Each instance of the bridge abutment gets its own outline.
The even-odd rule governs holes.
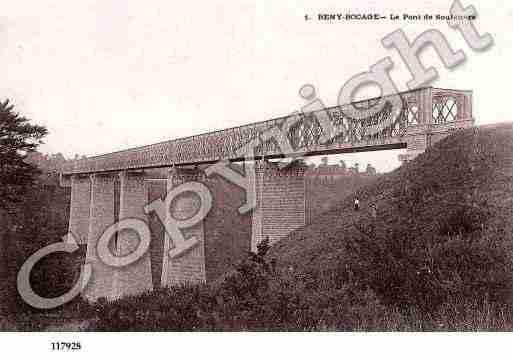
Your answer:
[[[412,93],[408,96],[404,96],[405,103],[407,104],[405,114],[408,126],[405,141],[407,145],[406,153],[399,156],[399,160],[403,162],[407,162],[412,160],[437,142],[448,136],[455,131],[471,127],[475,124],[472,115],[472,92],[466,91],[443,89],[438,89],[429,87],[417,92]]]
[[[408,135],[406,139],[407,146],[406,153],[402,155],[400,155],[399,159],[404,162],[407,162],[412,160],[420,154],[425,152],[430,145],[428,135],[423,133]]]
[[[255,169],[257,207],[245,216],[235,212],[246,195],[243,190],[223,179],[206,179],[202,171],[196,168],[173,167],[167,179],[158,177],[166,184],[168,192],[188,182],[207,183],[214,197],[214,209],[205,218],[192,226],[180,229],[189,245],[191,236],[199,242],[179,255],[168,256],[175,240],[162,233],[162,217],[156,224],[154,213],[151,222],[155,228],[153,235],[159,239],[154,249],[153,276],[150,270],[152,259],[146,256],[134,264],[133,271],[123,272],[103,264],[98,257],[97,244],[104,231],[118,220],[131,217],[147,221],[143,209],[148,199],[143,177],[133,171],[174,166],[208,165],[220,159],[235,162],[243,160],[237,150],[244,145],[261,139],[261,133],[286,125],[291,117],[282,117],[260,123],[160,143],[105,155],[78,160],[62,169],[61,185],[72,186],[69,229],[81,244],[87,242],[86,260],[93,265],[93,276],[84,294],[86,298],[94,300],[100,297],[114,298],[120,295],[138,293],[152,288],[152,283],[168,286],[185,282],[197,283],[213,279],[225,272],[236,261],[244,257],[248,249],[256,250],[257,243],[268,236],[271,242],[278,241],[294,230],[305,225],[305,170],[299,163],[283,168],[269,162],[258,163]],[[319,135],[322,131],[314,116],[306,116],[296,125],[290,127],[287,133],[293,150],[284,154],[271,138],[258,145],[254,157],[259,158],[277,158],[303,152],[302,145],[308,143],[309,155],[370,151],[406,147],[406,153],[400,156],[401,161],[409,161],[427,150],[432,145],[455,131],[473,126],[472,109],[472,93],[468,91],[428,88],[399,93],[404,105],[399,116],[392,118],[391,102],[381,111],[364,119],[347,118],[340,105],[326,109],[334,127],[343,133],[328,144],[319,144]],[[178,194],[160,215],[172,216],[177,221],[183,221],[193,216],[200,205],[198,197],[191,191]],[[116,235],[121,253],[129,253],[136,245],[135,233],[123,232]],[[369,108],[376,99],[363,100]],[[116,174],[127,170],[121,177]],[[158,191],[165,192],[161,185]]]

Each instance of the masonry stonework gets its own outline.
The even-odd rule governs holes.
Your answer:
[[[160,220],[155,212],[151,212],[148,216],[149,225],[151,234],[150,253],[150,257],[152,277],[152,283],[154,289],[162,286],[162,273],[163,263],[165,231],[163,224]],[[147,203],[150,203],[156,200],[166,198],[167,179],[147,179],[146,184],[148,191],[148,198]]]
[[[122,172],[120,175],[120,195],[119,220],[134,218],[142,220],[148,225],[148,219],[144,211],[144,207],[147,203],[148,194],[143,173]],[[150,251],[147,251],[144,255],[135,262],[125,267],[117,268],[114,279],[115,289],[114,296],[119,297],[123,295],[136,295],[153,289],[150,256]],[[136,250],[140,243],[139,235],[133,230],[123,230],[118,233],[117,242],[117,254],[120,256],[125,256]]]
[[[198,244],[178,256],[171,258],[169,252],[173,247],[173,241],[166,232],[165,237],[163,261],[162,282],[162,286],[169,286],[186,283],[200,283],[206,281],[204,240],[205,236],[204,229],[204,223],[202,221],[189,228],[185,228],[181,230],[186,240],[190,240],[194,236],[198,242]],[[175,197],[171,203],[168,213],[177,220],[184,220],[193,216],[202,205],[198,196],[191,192],[184,192]],[[204,175],[199,171],[195,169],[180,169],[174,168],[169,171],[167,186],[168,193],[174,188],[187,182],[198,181],[204,181]]]
[[[238,208],[244,205],[246,198],[244,190],[221,176],[216,174],[206,178],[199,169],[172,170],[169,177],[176,176],[170,189],[177,188],[177,186],[190,180],[198,180],[208,188],[212,198],[212,207],[203,221],[204,257],[204,268],[205,278],[192,275],[193,280],[210,282],[220,277],[232,268],[234,264],[245,258],[250,250],[251,236],[251,213],[240,214]],[[170,285],[167,281],[167,273],[162,279],[163,267],[167,267],[166,272],[172,265],[169,259],[164,257],[164,241],[166,237],[163,224],[153,214],[150,218],[150,228],[152,233],[151,260],[154,287]],[[166,180],[151,179],[146,182],[149,189],[149,201],[166,197]],[[182,207],[182,216],[175,211],[175,215],[180,218],[189,217],[192,211],[185,212],[186,198],[177,198],[173,205],[176,209]],[[184,264],[188,261],[190,266],[194,259],[185,257],[182,261],[175,263],[175,270],[180,271],[179,264]],[[177,281],[182,282],[191,280],[182,275]],[[190,235],[190,228],[184,231],[186,236]],[[196,266],[201,272],[203,264],[201,263]],[[192,197],[191,204],[195,206],[200,203],[193,203],[194,199]]]
[[[204,222],[205,234],[205,258],[206,280],[210,282],[220,277],[233,268],[233,265],[246,257],[251,248],[251,213],[240,214],[238,210],[246,201],[246,194],[243,189],[218,175],[212,175],[206,183],[212,195],[213,201],[213,207],[206,217]]]
[[[107,175],[97,174],[91,176],[91,190],[90,219],[86,258],[86,262],[92,265],[92,276],[83,294],[86,299],[90,301],[94,301],[101,297],[105,297],[110,299],[114,299],[113,282],[115,272],[114,268],[108,266],[99,259],[97,251],[97,244],[104,231],[115,222],[114,207],[114,191],[115,175],[105,174]]]
[[[77,175],[72,176],[70,209],[69,230],[80,245],[87,244],[88,239],[91,193],[91,182],[89,176],[82,176]]]
[[[267,236],[271,242],[277,241],[314,218],[330,201],[317,200],[315,212],[306,210],[306,203],[315,191],[310,191],[311,181],[305,181],[305,167],[297,163],[282,169],[270,162],[255,162],[257,206],[250,215],[241,215],[235,211],[245,199],[245,192],[221,178],[206,178],[200,169],[186,167],[209,165],[219,160],[240,161],[239,149],[244,145],[259,138],[264,131],[284,125],[289,117],[281,117],[276,119],[196,136],[173,140],[76,161],[62,169],[61,184],[72,187],[69,230],[75,235],[79,243],[87,243],[86,261],[93,266],[93,276],[83,296],[91,301],[104,296],[110,299],[127,294],[138,293],[156,286],[168,286],[185,282],[203,282],[213,280],[227,270],[250,249],[256,250],[256,245]],[[255,148],[255,159],[275,159],[303,151],[302,144],[308,144],[308,155],[315,155],[406,148],[406,153],[399,158],[407,162],[455,131],[473,126],[471,91],[440,89],[428,87],[398,94],[404,104],[399,116],[393,117],[388,105],[380,112],[366,119],[350,119],[339,105],[328,109],[330,124],[346,133],[328,144],[318,144],[320,128],[314,116],[305,116],[301,122],[291,127],[288,135],[294,152],[285,153],[270,139]],[[208,186],[214,198],[214,207],[204,220],[189,228],[181,229],[187,239],[194,235],[199,241],[198,245],[176,257],[170,259],[169,252],[173,244],[154,215],[147,219],[142,211],[145,202],[188,181],[198,181]],[[104,231],[118,219],[133,217],[149,221],[153,239],[150,248],[150,254],[136,263],[131,274],[122,274],[100,262],[96,250],[97,243]],[[198,196],[191,192],[185,192],[176,197],[169,205],[172,216],[179,220],[191,217],[200,205]],[[117,172],[155,169],[173,167],[164,183],[159,183],[159,189],[150,194],[146,191],[144,178],[131,173],[118,178]],[[121,254],[130,251],[137,243],[133,233],[118,233],[117,238]],[[332,190],[341,193],[344,180],[332,184],[325,194],[328,200]],[[359,102],[370,107],[376,98]]]
[[[253,220],[252,227],[253,231],[251,248],[254,252],[258,243],[265,238],[269,238],[271,244],[279,240],[287,235],[294,230],[304,226],[306,222],[305,215],[305,197],[306,191],[304,174],[306,170],[306,166],[302,163],[296,162],[284,168],[280,168],[277,164],[266,161],[259,161],[255,167],[256,183],[257,206],[253,213]]]

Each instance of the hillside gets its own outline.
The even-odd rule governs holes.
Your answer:
[[[372,183],[376,181],[379,175],[367,175],[364,173],[360,173],[334,178],[328,180],[314,176],[307,176],[305,188],[306,188],[305,199],[307,204],[306,209],[306,224],[312,223],[319,215],[330,209],[340,201],[340,198],[353,195],[355,191],[364,186]]]
[[[349,330],[511,330],[513,326],[513,146],[513,124],[501,124],[462,131],[444,139],[412,162],[361,187],[357,194],[361,201],[361,211],[355,212],[352,206],[353,196],[343,198],[339,192],[332,194],[341,201],[308,224],[274,245],[269,254],[255,254],[240,263],[222,279],[209,285],[174,287],[108,303],[104,301],[95,306],[76,300],[53,314],[90,330]],[[56,223],[40,208],[54,197],[27,200],[35,209],[27,214],[39,228],[41,222],[60,228],[65,222]],[[53,318],[33,316],[18,320],[19,329],[52,328]],[[39,273],[62,285],[51,289],[53,293],[66,287],[62,275],[44,270]],[[24,243],[34,236],[34,226],[27,226],[23,232]],[[372,216],[368,206],[377,203],[377,215]],[[47,234],[35,246],[49,239]],[[277,267],[270,260],[274,257]]]
[[[413,161],[391,173],[384,175],[357,190],[362,206],[358,213],[353,210],[353,196],[342,198],[339,193],[333,193],[341,200],[333,208],[318,216],[308,225],[273,245],[267,255],[265,248],[239,264],[222,279],[210,285],[161,290],[138,297],[128,298],[96,308],[95,329],[100,330],[385,330],[429,331],[436,330],[511,330],[513,326],[513,222],[513,123],[471,129],[459,132],[441,141]],[[369,203],[377,203],[376,217],[371,215]]]
[[[360,189],[357,194],[361,202],[361,211],[355,212],[352,207],[353,196],[347,197],[319,216],[309,225],[296,231],[273,247],[271,253],[283,265],[297,272],[330,271],[340,267],[351,255],[348,250],[352,244],[359,243],[372,232],[375,236],[397,235],[397,230],[401,229],[400,237],[424,237],[444,235],[460,235],[481,230],[481,236],[486,237],[491,232],[501,231],[500,236],[511,240],[513,211],[513,123],[485,126],[459,132],[442,140],[416,159],[391,173],[382,176],[374,183]],[[369,203],[377,203],[377,217],[373,218],[369,209]]]

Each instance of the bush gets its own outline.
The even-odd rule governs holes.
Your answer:
[[[488,213],[480,208],[473,206],[462,204],[454,205],[444,211],[444,215],[438,219],[439,230],[439,234],[446,235],[455,235],[469,233],[482,229],[488,217]]]
[[[7,267],[4,274],[5,282],[3,287],[10,299],[10,305],[8,311],[12,314],[19,314],[23,312],[33,312],[34,310],[21,299],[17,292],[16,278],[19,270],[23,264],[33,253],[50,244],[62,241],[62,235],[67,232],[69,211],[68,206],[70,193],[69,188],[59,188],[58,177],[47,177],[45,183],[36,182],[30,192],[25,194],[11,211],[13,220],[4,236],[2,246],[4,251],[2,255]],[[85,256],[85,246],[72,254],[57,253],[44,258],[36,264],[31,273],[31,282],[36,293],[44,297],[56,297],[68,291],[73,285],[79,274],[79,264]]]
[[[391,230],[384,223],[374,224],[365,229],[362,223],[356,224],[362,235],[347,244],[348,262],[344,275],[373,290],[384,304],[400,308],[415,308],[424,313],[434,313],[443,305],[449,303],[462,303],[470,300],[480,304],[489,301],[493,304],[506,304],[510,302],[512,287],[512,264],[504,232],[486,232],[481,222],[482,214],[476,210],[460,213],[457,209],[454,215],[448,217],[440,233],[446,234],[437,234],[408,223],[395,223]]]
[[[202,285],[173,287],[168,289],[161,289],[136,297],[129,297],[111,302],[101,300],[95,307],[96,322],[93,329],[115,331],[182,330],[238,330],[351,330],[366,328],[378,318],[385,317],[386,308],[381,304],[372,290],[367,289],[362,292],[336,281],[319,285],[324,280],[312,272],[307,279],[303,273],[278,272],[263,258],[267,251],[263,249],[256,254],[250,254],[246,260],[238,264],[235,268],[219,285],[213,286]]]

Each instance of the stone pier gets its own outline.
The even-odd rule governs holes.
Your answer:
[[[294,230],[304,226],[306,222],[305,199],[306,192],[305,183],[305,176],[306,166],[300,162],[295,162],[284,168],[280,168],[278,164],[266,161],[259,161],[255,167],[256,183],[257,206],[253,213],[252,224],[252,238],[251,245],[252,251],[256,251],[258,243],[263,239],[268,237],[271,244],[281,239]]]
[[[214,280],[228,271],[263,239],[269,237],[272,244],[306,223],[304,165],[298,161],[282,169],[272,162],[256,162],[256,184],[257,208],[250,213],[240,214],[237,209],[243,205],[246,193],[240,187],[226,179],[212,175],[206,178],[201,168],[223,160],[235,167],[243,160],[238,150],[253,142],[258,143],[253,157],[247,160],[289,158],[308,149],[304,156],[311,156],[396,149],[407,149],[400,159],[407,162],[426,151],[435,143],[454,132],[473,126],[471,91],[432,88],[427,87],[397,94],[403,105],[398,115],[393,111],[392,98],[385,96],[386,103],[381,110],[365,118],[356,119],[346,115],[345,105],[327,108],[327,120],[341,134],[328,143],[321,143],[319,134],[324,131],[316,116],[305,114],[297,122],[296,114],[223,130],[161,142],[155,144],[82,159],[66,164],[61,173],[61,185],[72,187],[69,229],[81,244],[87,242],[86,261],[93,266],[92,278],[84,294],[89,301],[104,297],[109,299],[150,290],[155,286],[169,286],[186,282],[195,283]],[[97,244],[104,231],[119,219],[132,217],[147,220],[142,209],[148,198],[156,199],[155,193],[147,194],[143,176],[134,171],[147,171],[173,167],[166,180],[165,173],[159,173],[158,179],[166,183],[168,192],[189,181],[196,181],[208,186],[213,200],[213,207],[203,220],[187,228],[180,229],[186,238],[196,237],[199,243],[176,255],[170,256],[174,239],[164,236],[160,216],[171,216],[180,222],[193,217],[202,203],[194,192],[183,192],[167,204],[167,210],[161,212],[157,222],[154,212],[151,218],[153,244],[150,258],[146,255],[125,272],[105,265],[98,259]],[[112,236],[112,250],[122,255],[131,252],[138,243],[135,233],[123,232]],[[285,154],[273,137],[263,141],[262,134],[285,126],[291,147]],[[376,104],[377,98],[355,102],[360,107],[370,108]],[[159,191],[164,192],[164,186],[160,185]]]
[[[90,212],[91,190],[91,185],[90,176],[73,175],[71,179],[71,197],[70,208],[69,231],[74,237],[78,244],[83,245],[87,244],[88,239]]]
[[[98,258],[97,247],[98,241],[106,229],[115,223],[115,197],[114,190],[116,175],[108,174],[95,174],[91,176],[91,191],[90,214],[89,228],[87,245],[86,262],[92,265],[92,276],[83,294],[86,299],[90,301],[94,301],[101,297],[105,297],[112,300],[115,297],[113,288],[114,284],[115,269],[106,265]]]
[[[120,173],[119,208],[119,221],[129,218],[136,218],[142,220],[148,224],[148,219],[144,211],[144,207],[147,203],[148,195],[145,183],[144,172],[129,172],[125,171]],[[149,249],[142,257],[135,262],[125,267],[117,268],[114,278],[114,296],[119,297],[129,295],[136,295],[153,289],[150,256]],[[135,251],[141,242],[138,233],[134,230],[125,229],[120,231],[117,236],[117,255],[123,257]]]
[[[193,236],[199,241],[196,245],[176,256],[171,257],[169,253],[174,246],[173,240],[166,231],[165,238],[163,258],[162,278],[161,282],[163,287],[186,283],[200,283],[206,281],[205,258],[205,241],[204,220],[191,227],[180,229],[187,241]],[[170,206],[167,212],[177,220],[184,220],[192,217],[199,209],[201,205],[199,197],[191,192],[185,192],[176,196],[168,205]],[[168,173],[167,190],[168,193],[175,188],[185,183],[195,181],[204,181],[204,176],[203,172],[196,169],[179,168],[172,168]]]

